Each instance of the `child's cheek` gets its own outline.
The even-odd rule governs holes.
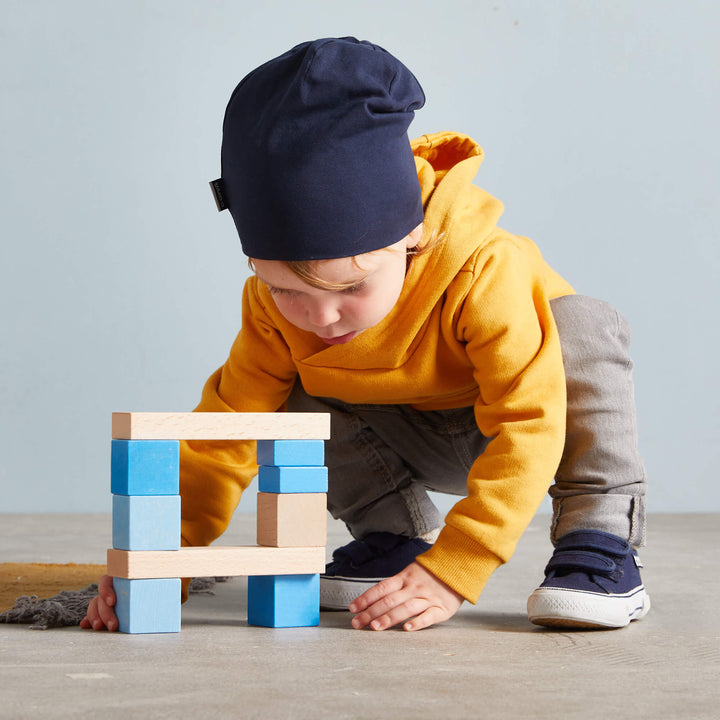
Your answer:
[[[289,319],[293,314],[293,303],[287,298],[280,295],[273,298],[277,308],[283,316]]]

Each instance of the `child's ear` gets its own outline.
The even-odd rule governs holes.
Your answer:
[[[422,239],[423,231],[423,224],[421,223],[411,231],[408,235],[406,239],[407,245],[407,250],[413,249],[419,244]]]

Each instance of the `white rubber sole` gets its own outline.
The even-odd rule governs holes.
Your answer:
[[[619,628],[627,626],[631,621],[640,619],[648,613],[651,605],[649,596],[642,585],[623,595],[609,595],[584,591],[578,591],[561,588],[544,587],[536,589],[528,599],[527,608],[529,620],[533,623],[541,626],[597,629],[606,628]]]
[[[358,579],[339,576],[320,576],[320,610],[342,610],[347,611],[351,602],[368,589],[385,578],[368,578]]]

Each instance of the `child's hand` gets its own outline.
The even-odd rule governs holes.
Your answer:
[[[113,608],[116,602],[116,597],[113,587],[113,578],[108,575],[104,575],[100,580],[98,584],[98,595],[90,601],[86,616],[80,621],[80,627],[87,629],[114,631],[118,629],[118,621]]]
[[[463,597],[457,593],[418,563],[414,562],[397,575],[387,578],[371,588],[352,602],[349,609],[356,615],[351,624],[357,630],[369,625],[372,630],[384,630],[404,622],[403,628],[408,631],[422,629],[446,620],[455,614],[463,602]]]

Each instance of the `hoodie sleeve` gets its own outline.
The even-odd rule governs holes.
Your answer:
[[[273,412],[282,408],[293,386],[296,371],[285,341],[273,324],[257,291],[257,278],[251,278],[246,283],[243,295],[242,327],[233,344],[227,362],[209,378],[204,387],[196,412]],[[257,470],[255,441],[210,442],[200,441],[181,442],[180,489],[182,500],[182,540],[184,546],[200,546],[209,544],[224,532],[240,499],[243,490],[249,485]]]
[[[474,265],[466,270],[466,293],[456,309],[454,333],[459,341],[464,343],[479,391],[474,411],[480,432],[492,439],[484,453],[475,460],[468,477],[468,496],[451,508],[445,526],[432,549],[417,559],[420,563],[470,601],[475,603],[492,571],[510,558],[518,541],[551,484],[563,451],[565,431],[566,387],[559,338],[550,307],[545,277],[540,265],[509,236],[490,241],[476,257]]]

